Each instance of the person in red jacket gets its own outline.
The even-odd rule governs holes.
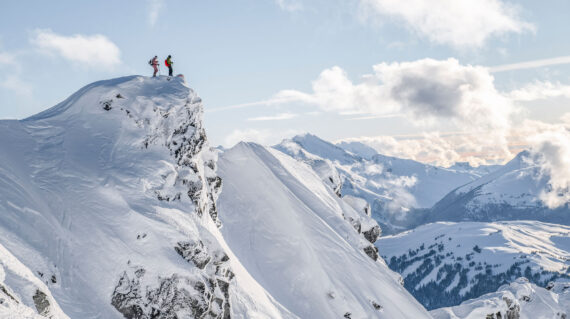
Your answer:
[[[158,72],[158,66],[159,64],[157,56],[155,56],[149,63],[154,69],[153,77],[156,77],[156,75]]]
[[[173,70],[172,65],[173,63],[171,59],[171,55],[168,55],[167,59],[165,60],[165,64],[169,69],[169,76],[173,76]]]

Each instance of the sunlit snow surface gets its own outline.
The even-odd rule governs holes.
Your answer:
[[[222,154],[219,161],[219,173],[225,182],[219,200],[220,217],[223,223],[222,233],[231,249],[250,274],[277,300],[290,311],[302,318],[341,318],[349,312],[352,318],[423,318],[428,316],[424,309],[414,300],[397,281],[397,275],[389,270],[383,262],[371,260],[361,249],[366,242],[343,218],[343,214],[355,214],[352,208],[336,195],[309,166],[294,160],[282,153],[256,144],[241,143]],[[374,303],[381,307],[375,310]]]

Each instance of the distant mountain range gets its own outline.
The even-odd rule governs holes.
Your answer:
[[[359,142],[342,142],[337,145],[323,140],[311,134],[305,134],[284,141],[273,147],[291,156],[310,165],[340,196],[350,196],[364,199],[369,204],[373,216],[381,225],[385,234],[392,234],[430,222],[443,221],[479,221],[524,220],[528,219],[570,225],[570,210],[568,205],[555,209],[547,208],[539,198],[541,191],[548,188],[548,177],[543,174],[537,166],[526,159],[530,155],[525,150],[505,165],[499,165],[472,167],[467,163],[457,163],[447,169],[410,160],[391,157],[379,154],[373,149]]]

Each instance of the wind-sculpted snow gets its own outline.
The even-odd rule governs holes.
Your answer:
[[[221,230],[231,250],[249,273],[258,282],[282,305],[294,314],[302,318],[429,318],[429,314],[405,290],[399,282],[399,276],[388,269],[382,259],[375,260],[364,251],[369,248],[375,253],[369,241],[355,226],[354,221],[358,219],[362,229],[375,224],[366,213],[367,205],[355,199],[350,205],[336,194],[309,166],[278,151],[255,144],[241,143],[220,155],[219,173],[224,182],[224,189],[219,198],[219,215],[223,225]]]
[[[359,143],[340,143],[343,148],[322,140],[315,136],[308,134],[301,136],[297,136],[290,140],[285,140],[275,148],[297,159],[310,165],[317,174],[340,196],[351,196],[364,199],[371,207],[372,216],[381,224],[385,233],[392,233],[414,227],[422,223],[429,208],[453,189],[477,179],[481,176],[482,172],[464,167],[453,169],[447,169],[420,163],[415,161],[385,156],[378,154],[374,150]]]
[[[428,224],[394,236],[381,237],[376,244],[391,269],[400,273],[404,278],[405,287],[428,309],[456,305],[468,299],[475,298],[487,293],[496,291],[501,285],[510,283],[519,277],[526,277],[533,283],[543,287],[557,278],[570,278],[570,227],[529,221],[481,223],[472,222]]]
[[[168,81],[166,77],[152,78],[133,76],[94,83],[85,87],[57,106],[23,121],[0,121],[0,244],[29,270],[25,277],[31,284],[13,283],[11,274],[2,285],[13,298],[0,288],[0,298],[12,306],[16,304],[56,318],[88,318],[182,318],[192,316],[205,318],[250,317],[293,317],[254,281],[228,248],[220,233],[215,201],[222,187],[222,181],[216,174],[216,154],[208,145],[202,122],[203,109],[200,98],[179,77]],[[7,254],[2,254],[0,264],[7,265]]]
[[[466,301],[457,306],[439,309],[431,311],[431,313],[435,319],[477,319],[481,318],[492,319],[565,319],[570,315],[570,281],[561,280],[556,282],[551,282],[544,288],[531,283],[525,278],[519,278],[513,283],[500,287],[498,291],[486,294],[476,299]]]

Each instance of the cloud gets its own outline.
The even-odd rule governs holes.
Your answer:
[[[8,65],[16,65],[16,58],[14,54],[12,54],[5,52],[0,52],[0,67]]]
[[[264,121],[283,120],[292,119],[298,116],[297,114],[289,113],[281,113],[271,116],[262,116],[258,117],[248,118],[248,121]]]
[[[506,159],[510,160],[517,153],[525,149],[530,150],[531,156],[527,159],[531,165],[536,165],[540,173],[540,177],[546,182],[546,187],[540,192],[539,197],[547,207],[554,209],[570,202],[570,112],[561,117],[561,123],[548,123],[527,119],[510,128],[503,138],[508,148],[504,148],[504,142],[495,143],[493,132],[475,134],[462,132],[440,133],[434,132],[421,134],[416,136],[381,136],[350,138],[339,141],[352,142],[360,142],[373,148],[381,154],[420,161],[447,167],[457,162],[469,162],[473,165],[488,164],[501,164]]]
[[[277,104],[277,101],[298,102],[314,105],[326,111],[350,114],[366,114],[363,118],[370,118],[376,116],[396,116],[402,113],[419,124],[429,124],[438,119],[452,122],[461,127],[477,130],[496,130],[509,128],[510,117],[516,110],[511,101],[495,89],[493,77],[486,68],[461,64],[455,59],[441,60],[423,59],[411,62],[393,63],[383,63],[373,66],[374,74],[363,76],[359,84],[352,82],[344,70],[337,66],[324,70],[312,84],[312,92],[308,93],[292,90],[284,90],[276,94],[270,101]]]
[[[531,155],[528,160],[535,164],[539,167],[541,174],[547,181],[547,187],[540,192],[540,198],[548,207],[554,209],[564,205],[570,202],[570,113],[566,113],[562,118],[562,123],[550,124],[528,120],[525,124],[525,134],[527,140],[530,145]]]
[[[521,88],[511,91],[508,95],[512,100],[521,101],[532,101],[553,98],[559,97],[563,97],[570,98],[570,86],[559,83],[545,82],[538,81],[528,84]]]
[[[321,72],[318,78],[312,84],[313,93],[306,93],[294,90],[284,90],[277,93],[270,101],[283,103],[300,102],[315,105],[326,111],[345,112],[367,112],[380,107],[380,103],[385,100],[385,93],[380,85],[378,84],[377,79],[365,78],[363,82],[355,85],[348,77],[345,71],[338,66],[334,66]]]
[[[511,64],[501,65],[490,68],[490,71],[495,73],[500,72],[525,69],[537,68],[546,66],[566,64],[570,64],[570,56],[561,56],[563,57],[558,57],[546,59],[537,60]]]
[[[19,74],[15,75],[9,75],[5,77],[0,77],[0,87],[11,91],[19,95],[28,97],[32,95],[33,90],[31,85],[20,78]]]
[[[165,0],[148,0],[149,6],[148,11],[149,9],[149,23],[151,27],[154,27],[158,19],[160,12],[164,6]]]
[[[17,55],[12,53],[4,52],[0,52],[0,88],[8,90],[18,95],[30,97],[32,94],[32,86],[21,78],[21,72],[22,74],[21,65],[17,61]]]
[[[275,0],[275,2],[281,9],[285,11],[292,12],[299,11],[303,9],[303,5],[302,4],[299,0]]]
[[[519,7],[500,0],[412,0],[408,1],[392,0],[360,0],[360,6],[365,20],[382,21],[389,17],[402,21],[413,31],[435,43],[450,45],[457,48],[481,47],[489,37],[512,33],[521,33],[534,30],[534,26],[520,19],[519,15],[520,11]]]
[[[63,36],[46,29],[38,29],[33,34],[30,40],[32,44],[47,53],[59,55],[65,59],[92,67],[100,67],[109,68],[117,65],[121,62],[120,57],[120,50],[115,44],[106,37],[98,34],[89,36],[77,34],[70,36]]]
[[[485,133],[472,134],[461,132],[442,133],[438,132],[431,132],[410,136],[375,136],[351,138],[341,140],[348,142],[360,142],[373,148],[380,153],[385,155],[415,160],[421,162],[434,164],[440,166],[447,167],[459,162],[469,162],[474,165],[501,163],[506,158],[510,159],[514,155],[510,148],[510,144],[505,145],[501,140],[500,143],[494,143],[493,134],[483,134]],[[507,144],[511,141],[507,139]]]

